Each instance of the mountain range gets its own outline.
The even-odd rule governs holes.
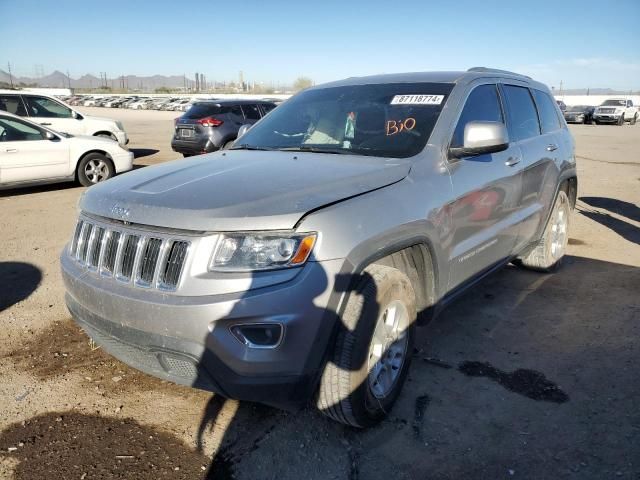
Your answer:
[[[81,88],[85,89],[94,88],[99,88],[105,81],[91,74],[86,74],[78,78],[72,78],[68,79],[65,73],[56,70],[52,73],[39,78],[23,77],[12,76],[14,85],[22,83],[29,85],[34,84],[40,87],[70,88]],[[106,85],[112,88],[121,88],[124,79],[124,85],[130,89],[138,89],[151,90],[162,87],[175,88],[180,88],[184,86],[186,80],[187,85],[193,84],[193,80],[176,75],[170,76],[159,75],[146,76],[126,75],[126,76],[114,78],[107,78]],[[0,83],[10,84],[10,77],[8,72],[0,69]]]

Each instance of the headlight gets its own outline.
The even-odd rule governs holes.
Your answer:
[[[316,233],[260,232],[252,233],[233,233],[220,235],[209,266],[210,271],[251,271],[287,268],[301,266],[306,262],[314,246],[316,239]]]

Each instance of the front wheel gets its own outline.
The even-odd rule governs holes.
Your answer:
[[[624,115],[621,115],[619,118],[618,122],[617,123],[618,126],[623,126],[625,122],[624,117]]]
[[[638,115],[638,113],[636,113],[630,122],[630,125],[635,125],[637,121]]]
[[[317,397],[317,406],[324,414],[337,421],[352,426],[362,428],[372,426],[384,418],[391,409],[401,390],[409,368],[414,338],[416,314],[415,293],[407,276],[395,268],[379,265],[370,265],[362,274],[355,288],[349,296],[339,326],[339,330],[321,379]]]
[[[91,153],[82,158],[77,167],[77,177],[82,186],[90,186],[101,182],[113,177],[115,173],[114,168],[110,160],[104,155],[100,153]]]
[[[530,269],[545,272],[552,272],[558,268],[564,256],[568,239],[569,220],[571,209],[571,204],[567,193],[562,189],[558,194],[548,221],[544,231],[542,237],[534,249],[525,256],[517,259],[514,263]]]

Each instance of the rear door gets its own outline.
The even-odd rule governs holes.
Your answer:
[[[518,145],[510,143],[507,149],[501,152],[457,159],[449,159],[448,166],[456,199],[448,207],[453,229],[450,257],[451,268],[450,288],[454,288],[495,264],[511,256],[517,238],[521,192],[521,154]],[[469,121],[491,121],[505,123],[505,116],[497,85],[493,83],[476,85],[468,95],[452,136],[450,147],[459,147],[463,145],[464,127]]]
[[[61,139],[55,140],[46,139],[43,131],[28,123],[15,118],[10,118],[2,116],[0,120],[0,182],[4,184],[8,183],[39,180],[64,177],[69,174],[69,156],[68,143]]]
[[[519,147],[522,153],[522,172],[521,219],[517,242],[515,248],[517,252],[536,239],[537,233],[545,221],[549,206],[554,196],[558,172],[554,165],[562,158],[564,149],[558,136],[561,125],[553,99],[546,93],[523,85],[503,84],[502,87],[506,101],[509,133],[510,137]]]
[[[60,132],[68,133],[74,135],[81,135],[85,134],[84,125],[80,119],[73,118],[71,109],[59,102],[47,97],[32,95],[23,95],[28,114],[31,120],[42,125]]]

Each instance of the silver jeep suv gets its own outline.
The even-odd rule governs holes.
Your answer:
[[[61,257],[67,304],[74,318],[97,343],[126,363],[155,376],[218,393],[229,398],[259,402],[282,408],[295,408],[312,401],[333,420],[364,428],[382,419],[399,394],[409,368],[416,325],[427,321],[476,281],[509,262],[546,272],[559,266],[567,243],[569,217],[576,198],[577,182],[574,143],[559,109],[546,86],[519,74],[477,67],[466,72],[408,73],[349,79],[307,89],[280,106],[244,134],[230,150],[140,169],[86,190],[79,203],[81,211],[74,235]]]

